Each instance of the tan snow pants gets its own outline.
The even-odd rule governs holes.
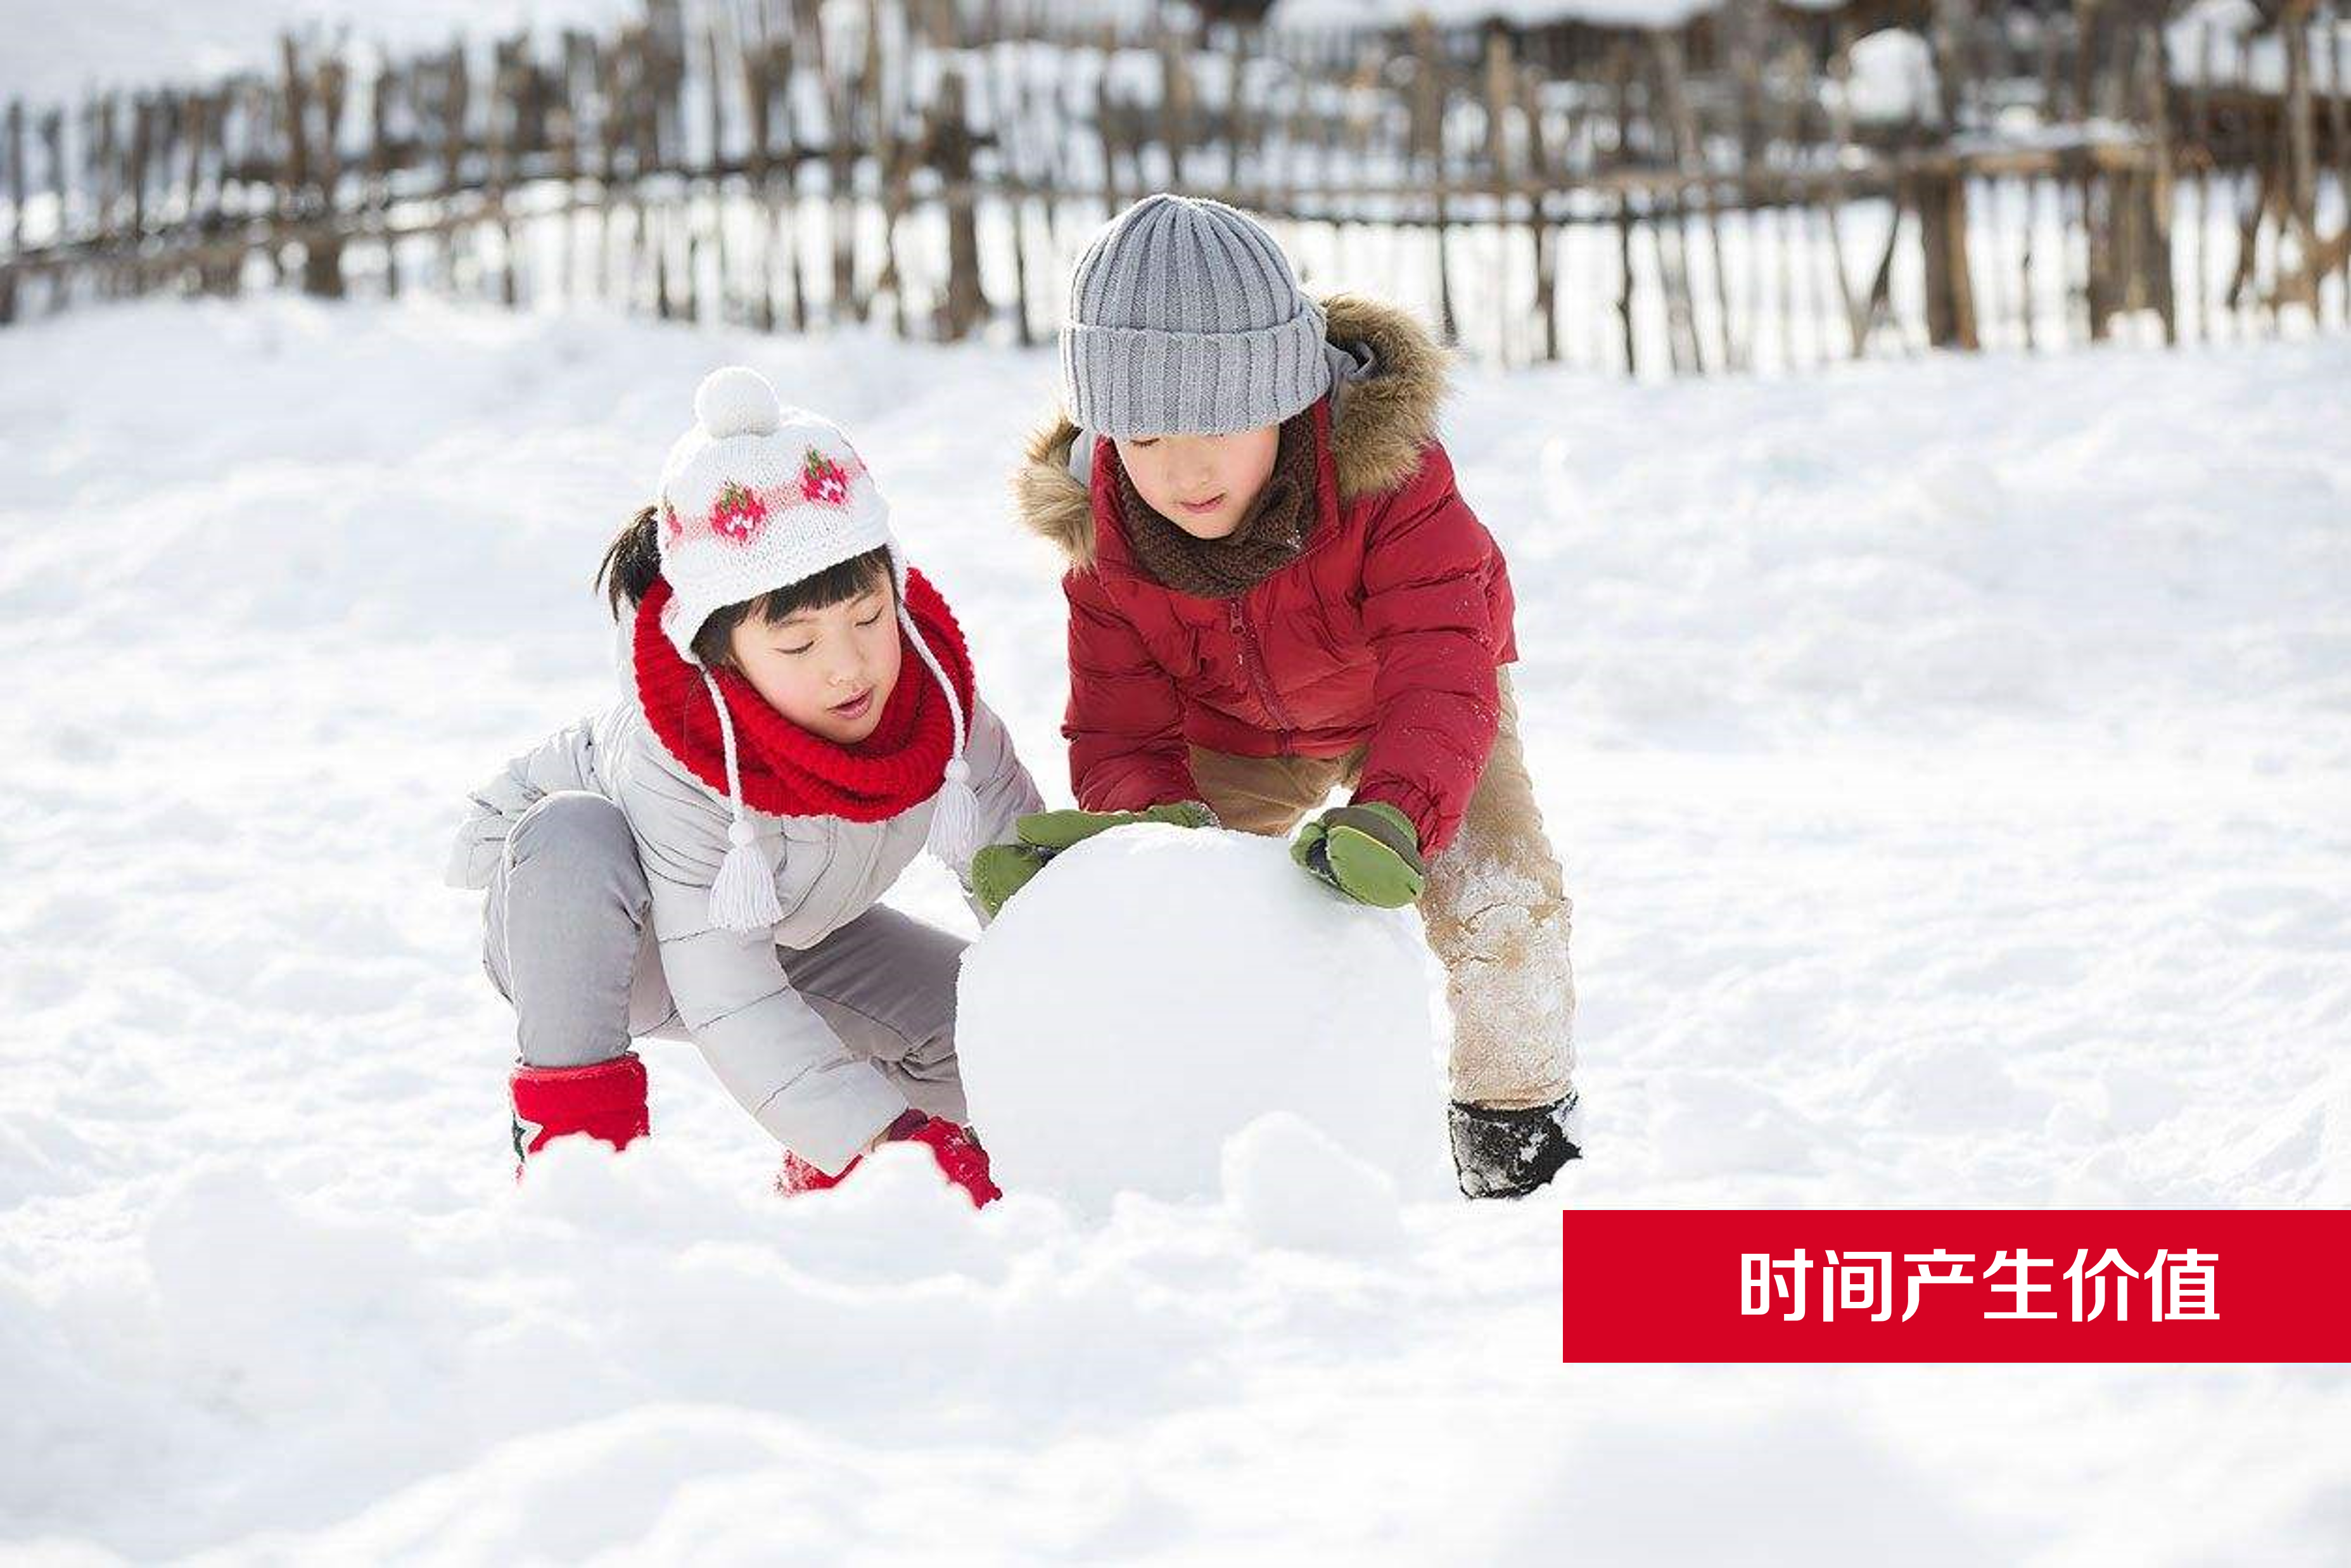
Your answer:
[[[1495,744],[1453,842],[1429,862],[1420,907],[1428,942],[1446,970],[1454,1031],[1450,1058],[1450,1093],[1456,1101],[1503,1108],[1525,1108],[1557,1102],[1572,1086],[1575,993],[1569,951],[1573,911],[1561,866],[1545,833],[1520,744],[1517,706],[1506,667],[1499,671],[1500,723]],[[1190,767],[1204,800],[1230,830],[1286,836],[1337,788],[1357,782],[1365,749],[1332,758],[1241,757],[1192,747]]]

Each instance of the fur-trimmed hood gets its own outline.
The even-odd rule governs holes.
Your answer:
[[[1334,409],[1331,442],[1341,505],[1397,488],[1417,470],[1423,447],[1434,440],[1452,357],[1414,317],[1396,307],[1352,294],[1324,298],[1327,340],[1356,361],[1358,371],[1344,377]],[[1092,566],[1095,552],[1095,528],[1088,485],[1071,470],[1071,447],[1081,432],[1059,412],[1031,437],[1013,483],[1016,510],[1024,526],[1057,547],[1075,568]]]

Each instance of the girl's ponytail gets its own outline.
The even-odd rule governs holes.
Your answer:
[[[625,606],[632,608],[641,601],[659,575],[661,567],[656,506],[647,506],[638,512],[609,545],[596,575],[596,586],[605,593],[616,620]]]

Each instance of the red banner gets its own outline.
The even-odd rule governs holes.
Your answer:
[[[1570,1210],[1563,1213],[1562,1359],[1571,1362],[2150,1362],[2252,1363],[2351,1361],[2351,1210]]]

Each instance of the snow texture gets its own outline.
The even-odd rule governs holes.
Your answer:
[[[1210,1150],[1217,1186],[1177,1202],[1124,1190],[1102,1213],[1029,1189],[976,1216],[909,1150],[885,1150],[839,1191],[786,1204],[766,1190],[776,1151],[682,1044],[647,1042],[655,1134],[622,1156],[563,1145],[516,1188],[503,1101],[512,1021],[479,969],[477,904],[437,884],[463,793],[516,748],[609,698],[608,625],[586,582],[716,364],[741,360],[849,429],[971,636],[981,685],[1058,798],[1063,618],[1053,560],[1006,517],[1005,476],[1054,382],[1050,350],[928,349],[856,333],[804,341],[617,319],[272,298],[99,307],[0,331],[0,639],[14,699],[0,708],[0,1554],[13,1561],[695,1558],[704,1561],[1495,1561],[2116,1563],[2339,1563],[2351,1516],[2351,1381],[2340,1366],[1562,1367],[1559,1206],[2344,1206],[2351,1192],[2351,340],[1914,361],[1792,380],[1639,385],[1578,374],[1464,371],[1446,424],[1462,489],[1508,549],[1521,609],[1517,688],[1541,808],[1570,869],[1589,1157],[1526,1205],[1421,1201],[1314,1104],[1249,1120]],[[946,873],[924,863],[892,895],[913,913],[972,928]],[[1034,979],[1040,993],[1101,959],[1081,948]]]
[[[2210,77],[2208,85],[2283,95],[2289,83],[2285,27],[2267,18],[2252,0],[2196,0],[2168,20],[2164,30],[2168,77],[2173,82],[2190,87]],[[2313,86],[2323,116],[2331,92],[2341,90],[2332,75],[2336,58],[2351,63],[2351,17],[2337,11],[2332,17],[2314,8],[2302,19]]]
[[[1849,78],[1844,90],[1855,118],[1863,120],[1907,122],[1930,120],[1936,112],[1936,81],[1931,52],[1920,35],[1900,28],[1883,28],[1856,38],[1849,53]]]
[[[1445,1095],[1443,977],[1411,912],[1364,909],[1301,873],[1280,840],[1151,824],[1110,831],[1058,856],[1005,910],[964,960],[957,1024],[976,1124],[983,1128],[1001,1183],[1099,1208],[1123,1188],[1172,1200],[1215,1197],[1225,1141],[1269,1113],[1284,1112],[1312,1120],[1335,1148],[1424,1199],[1443,1196],[1449,1171],[1438,1107]],[[1264,1157],[1242,1155],[1242,1169],[1263,1172]]]

